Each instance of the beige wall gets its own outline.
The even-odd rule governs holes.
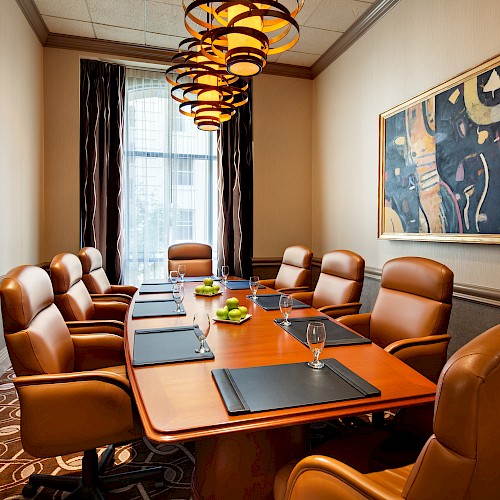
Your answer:
[[[287,246],[299,243],[310,247],[312,243],[311,215],[312,203],[311,199],[312,95],[313,81],[266,75],[260,75],[254,79],[253,121],[254,151],[254,257],[280,257]]]
[[[405,255],[416,255],[436,259],[448,265],[455,273],[455,282],[498,288],[500,275],[500,247],[496,245],[433,243],[377,240],[378,117],[380,113],[494,56],[499,50],[500,9],[497,0],[401,0],[397,5],[314,81],[313,130],[313,247],[316,256],[334,248],[349,248],[363,255],[368,265],[379,268],[390,258]]]
[[[42,179],[43,165],[43,48],[14,0],[1,0],[0,5],[0,202],[0,276],[16,265],[39,262],[40,239],[43,232],[42,210],[41,210],[43,187]]]

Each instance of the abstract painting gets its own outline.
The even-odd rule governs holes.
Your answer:
[[[500,55],[493,59],[450,80],[380,115],[379,224],[379,238],[408,239],[477,243],[500,243]]]

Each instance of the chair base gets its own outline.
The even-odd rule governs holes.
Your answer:
[[[24,487],[22,493],[25,498],[31,498],[35,496],[39,488],[43,486],[51,489],[72,492],[65,498],[70,499],[104,500],[104,493],[117,488],[137,483],[146,479],[155,479],[157,483],[163,483],[163,467],[153,467],[131,472],[103,476],[104,470],[113,464],[115,447],[111,444],[105,451],[99,461],[96,449],[85,451],[82,462],[82,477],[55,476],[44,474],[33,474],[29,477],[28,482]]]

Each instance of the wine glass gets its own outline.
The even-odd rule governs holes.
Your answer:
[[[182,264],[181,263],[178,267],[178,274],[180,278],[180,282],[183,283],[184,281],[184,277],[186,273],[186,265]]]
[[[169,279],[171,283],[175,285],[178,282],[179,278],[179,272],[174,270],[171,270],[169,274]]]
[[[280,297],[279,304],[280,310],[283,315],[285,319],[281,324],[284,326],[290,326],[292,322],[288,321],[288,319],[293,307],[293,299],[291,295],[283,294]]]
[[[249,285],[252,292],[252,299],[255,300],[257,299],[257,291],[259,287],[260,281],[258,276],[251,276],[250,280],[249,281]]]
[[[324,367],[324,363],[319,360],[319,356],[323,349],[325,344],[326,338],[326,332],[324,323],[320,322],[309,322],[307,329],[307,342],[310,349],[314,357],[313,361],[307,363],[309,366],[315,369],[320,369]]]
[[[221,269],[221,273],[224,281],[224,284],[227,284],[227,281],[229,273],[229,266],[225,265],[223,265]]]
[[[183,301],[185,293],[184,288],[182,285],[175,284],[173,287],[173,298],[176,304],[176,311],[174,312],[181,313],[182,311],[180,306]]]
[[[193,325],[195,334],[200,343],[200,347],[194,351],[202,354],[210,351],[210,347],[205,343],[205,340],[208,336],[210,329],[211,324],[209,315],[205,312],[196,313],[193,317]]]

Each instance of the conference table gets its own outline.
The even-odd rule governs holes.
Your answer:
[[[206,500],[271,499],[274,476],[282,465],[308,452],[306,423],[434,402],[436,388],[434,384],[402,362],[374,344],[339,346],[325,348],[320,358],[334,358],[381,391],[379,396],[359,399],[234,415],[229,415],[212,375],[212,370],[220,368],[230,369],[304,362],[312,360],[311,351],[272,320],[282,317],[279,310],[266,311],[247,298],[251,290],[230,290],[220,284],[222,294],[209,297],[194,295],[195,282],[185,282],[184,316],[133,318],[132,313],[136,301],[170,299],[172,294],[135,294],[126,320],[125,343],[127,370],[146,436],[154,443],[175,443],[195,441],[196,461],[192,484],[193,498]],[[212,360],[133,366],[134,340],[135,330],[187,325],[192,326],[194,312],[206,312],[213,318],[217,309],[224,306],[229,297],[236,297],[252,317],[239,325],[212,321],[207,342],[216,357]],[[293,309],[290,318],[322,315],[313,308]],[[257,294],[274,293],[271,289],[261,289]]]

